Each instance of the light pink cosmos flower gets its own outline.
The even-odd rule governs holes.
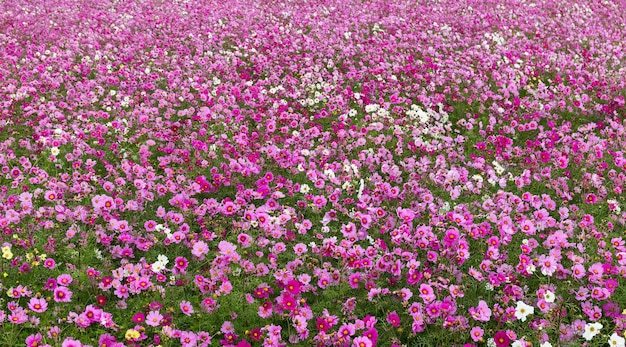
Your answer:
[[[67,274],[62,274],[57,277],[57,282],[59,285],[66,286],[66,287],[73,282],[73,279],[71,275]]]
[[[79,341],[69,337],[62,342],[62,346],[60,347],[83,347],[83,344]]]
[[[473,319],[480,321],[486,322],[490,320],[492,312],[487,304],[484,300],[480,300],[478,306],[469,308],[469,312]]]
[[[352,345],[354,347],[371,347],[373,346],[372,342],[368,337],[364,336],[359,336],[361,337],[357,337],[353,340]]]
[[[402,221],[406,223],[410,223],[415,218],[415,214],[413,210],[406,208],[402,208],[398,207],[397,211],[397,215]]]
[[[209,250],[207,244],[203,241],[198,241],[193,245],[192,252],[193,255],[200,258],[203,258],[205,254],[207,254]]]
[[[220,254],[227,256],[229,256],[233,255],[236,251],[237,246],[227,241],[220,241],[218,245],[218,248],[220,252]]]
[[[185,332],[181,332],[180,339],[180,340],[182,347],[195,347],[197,344],[197,338],[196,334],[192,332],[188,332],[184,331]]]
[[[479,339],[482,339],[484,334],[484,330],[480,327],[473,327],[470,332],[471,337],[474,342],[477,342],[481,340]]]
[[[8,321],[13,324],[19,325],[24,323],[28,321],[28,316],[23,308],[19,308],[15,310],[8,316]]]
[[[552,276],[557,269],[557,262],[555,258],[551,256],[541,255],[539,257],[538,264],[540,265],[541,269],[541,273],[546,276]]]
[[[159,326],[163,318],[163,314],[162,316],[158,311],[150,311],[146,317],[145,321],[147,325],[155,327]]]

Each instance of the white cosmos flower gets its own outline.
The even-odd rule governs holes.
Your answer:
[[[160,273],[164,268],[163,264],[157,261],[151,265],[151,268],[154,273]]]
[[[587,323],[584,330],[583,337],[584,338],[588,341],[589,341],[595,336],[599,333],[603,326],[601,323],[596,322],[594,323]]]
[[[610,347],[625,347],[626,345],[626,340],[622,337],[618,335],[618,334],[614,332],[610,337],[608,342]]]
[[[167,256],[161,254],[157,257],[157,261],[163,264],[164,264],[164,266],[168,264],[169,260]]]
[[[521,320],[522,322],[526,321],[526,320],[528,316],[529,315],[534,313],[534,307],[528,305],[521,301],[518,301],[517,304],[515,314],[516,318]]]
[[[555,294],[549,290],[547,290],[544,294],[544,300],[548,303],[553,303],[555,300]]]
[[[368,104],[367,106],[366,104],[365,110],[367,113],[371,113],[375,112],[379,109],[379,105],[375,104]]]
[[[306,184],[302,184],[300,187],[300,193],[305,194],[306,194],[310,191],[310,187]]]

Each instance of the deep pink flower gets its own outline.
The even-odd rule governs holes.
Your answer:
[[[318,317],[317,319],[316,317],[316,326],[320,332],[326,332],[330,327],[326,320],[322,317]]]
[[[188,265],[188,260],[184,257],[180,257],[180,256],[176,258],[174,262],[176,268],[181,271],[185,271]]]
[[[301,285],[299,281],[294,279],[291,280],[287,282],[286,288],[291,294],[296,295],[300,293]]]
[[[506,331],[501,330],[501,331],[496,332],[494,336],[494,341],[497,347],[507,347],[510,345],[511,341],[509,337],[506,332]]]
[[[359,287],[359,284],[361,280],[361,274],[359,273],[355,273],[350,275],[348,281],[351,288],[356,289]]]
[[[591,193],[588,193],[585,198],[585,202],[589,204],[595,204],[597,202],[597,198],[595,194]]]
[[[135,314],[132,318],[132,320],[134,323],[141,324],[145,322],[145,314],[140,312],[140,313]]]
[[[393,326],[395,327],[399,327],[400,325],[400,318],[396,311],[394,311],[387,315],[387,322]]]
[[[282,305],[284,309],[292,311],[296,309],[297,307],[297,303],[295,299],[292,296],[285,293],[283,295]]]

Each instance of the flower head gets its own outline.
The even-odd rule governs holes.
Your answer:
[[[587,323],[584,330],[583,337],[584,338],[588,341],[592,340],[595,336],[599,333],[603,326],[601,323],[595,322],[593,323]]]

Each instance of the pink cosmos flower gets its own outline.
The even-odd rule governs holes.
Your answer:
[[[181,301],[180,304],[180,308],[183,313],[184,314],[188,316],[192,316],[190,315],[194,313],[194,311],[193,307],[189,301]]]
[[[355,338],[352,342],[352,346],[355,347],[371,347],[373,346],[373,342],[368,338],[364,336],[362,336]]]
[[[551,256],[541,255],[539,257],[538,264],[540,265],[541,269],[541,273],[546,276],[552,276],[557,269],[557,262],[555,258]]]
[[[325,289],[330,283],[330,277],[326,275],[325,275],[321,277],[320,278],[318,281],[318,285],[320,288]]]
[[[449,247],[453,246],[455,244],[459,237],[459,232],[456,228],[452,228],[447,230],[443,239],[443,242]]]
[[[40,298],[32,297],[29,302],[28,307],[33,311],[38,313],[42,313],[46,311],[48,307],[48,303],[47,302],[44,298]]]
[[[56,264],[55,260],[52,258],[48,258],[43,262],[43,266],[51,270],[54,269],[54,268]]]
[[[191,332],[183,331],[185,332],[181,332],[180,339],[180,341],[183,347],[195,347],[197,344],[197,337],[195,333]]]
[[[432,318],[438,318],[441,314],[441,302],[439,301],[434,301],[433,303],[427,304],[424,311]]]
[[[156,230],[157,223],[156,222],[152,220],[149,220],[144,223],[144,227],[148,232],[152,232]]]
[[[436,297],[434,293],[433,289],[430,285],[423,283],[422,283],[419,290],[420,294],[419,296],[423,299],[425,303],[428,303],[434,300],[435,300]]]
[[[58,286],[58,287],[54,289],[53,295],[55,302],[70,302],[73,293],[66,287],[60,286]]]
[[[30,335],[26,338],[25,342],[27,347],[37,347],[42,340],[43,338],[41,334],[39,333],[35,334],[37,335]]]
[[[349,276],[348,282],[351,287],[351,288],[356,289],[359,287],[359,284],[361,280],[361,274],[359,273],[354,273]]]
[[[71,275],[67,274],[62,274],[57,277],[57,284],[61,285],[66,287],[73,282],[73,279]]]
[[[218,248],[220,252],[220,254],[227,256],[231,256],[236,253],[236,245],[233,244],[227,241],[220,241],[218,245]]]
[[[237,238],[237,241],[241,244],[242,248],[246,248],[250,246],[252,243],[252,239],[249,234],[244,233],[240,233]]]
[[[24,309],[20,308],[18,308],[9,314],[8,319],[7,319],[10,323],[18,325],[22,324],[28,321],[28,317],[29,318]]]
[[[589,204],[595,204],[597,202],[597,198],[595,194],[591,193],[588,193],[585,198],[585,202]]]
[[[354,325],[355,324],[342,324],[337,331],[338,336],[346,341],[352,337],[355,333],[356,331]]]
[[[405,223],[411,223],[414,218],[415,218],[415,214],[413,210],[406,208],[401,208],[399,206],[396,212],[398,217],[399,218]]]
[[[188,260],[184,257],[180,257],[180,256],[176,258],[174,262],[176,268],[182,272],[184,272],[186,269],[188,265]]]
[[[150,311],[146,317],[145,321],[147,325],[155,327],[159,326],[164,316],[160,314],[159,311]]]
[[[192,252],[193,255],[200,258],[203,258],[205,254],[207,254],[209,250],[207,244],[203,241],[198,241],[193,245]]]
[[[481,321],[486,322],[490,320],[492,312],[488,305],[487,304],[484,300],[480,300],[478,306],[476,307],[472,307],[468,310],[472,318],[478,321]]]
[[[272,316],[273,314],[273,310],[271,302],[265,302],[259,307],[258,314],[259,316],[263,318],[268,318]]]
[[[480,327],[476,326],[477,327],[473,327],[470,331],[470,335],[472,339],[474,342],[478,342],[482,339],[484,334],[484,330]]]
[[[145,322],[146,316],[145,318],[145,314],[140,312],[134,315],[133,314],[132,320],[134,323],[141,324],[144,322]]]
[[[98,347],[109,347],[118,346],[117,341],[117,339],[113,336],[107,333],[105,333],[100,336],[98,343]]]
[[[62,346],[60,347],[83,347],[83,344],[79,341],[69,337],[62,342]]]
[[[221,210],[224,215],[229,216],[233,215],[237,210],[239,208],[231,201],[226,201],[223,205]]]
[[[44,194],[45,201],[46,200],[51,202],[56,200],[57,196],[57,195],[54,191],[50,190],[46,191]]]
[[[60,332],[60,328],[57,326],[52,326],[47,332],[47,336],[52,339],[55,339],[59,337]]]
[[[372,343],[374,345],[376,345],[378,337],[378,333],[376,329],[373,327],[371,327],[363,333],[363,336],[368,338]]]

